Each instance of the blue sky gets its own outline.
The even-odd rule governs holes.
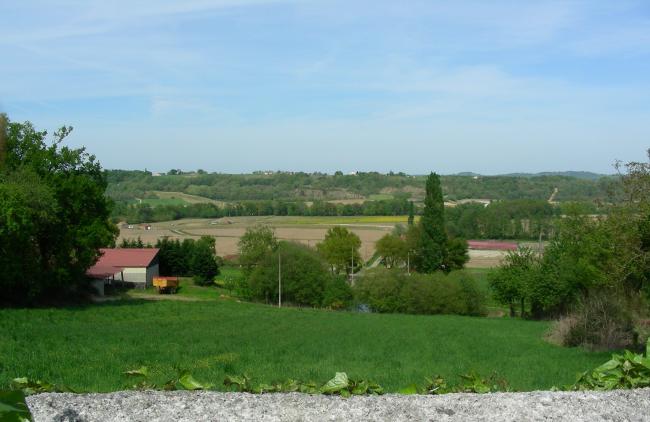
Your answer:
[[[582,170],[611,173],[614,160],[642,160],[650,142],[650,1],[350,1],[196,0],[32,1],[0,2],[0,109],[17,121],[30,120],[39,128],[51,130],[65,123],[76,127],[68,143],[86,146],[108,168],[164,170],[176,168],[238,173],[259,170],[349,171],[360,170],[451,173],[468,171],[490,174],[525,171]]]

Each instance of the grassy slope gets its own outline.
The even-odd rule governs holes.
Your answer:
[[[392,392],[435,372],[454,380],[458,374],[474,371],[486,376],[495,371],[508,380],[514,389],[531,390],[572,382],[576,373],[595,366],[606,360],[607,355],[553,346],[541,340],[548,324],[513,319],[363,314],[272,307],[224,300],[193,302],[164,301],[148,302],[134,300],[79,308],[59,309],[0,309],[0,389],[13,377],[28,376],[65,384],[80,390],[105,391],[123,389],[128,381],[119,373],[146,364],[153,370],[155,381],[162,382],[178,367],[190,370],[198,379],[220,384],[226,374],[248,373],[260,382],[291,378],[325,381],[336,371],[347,371],[350,376],[374,379]],[[219,363],[219,354],[234,353],[238,358],[231,364]]]

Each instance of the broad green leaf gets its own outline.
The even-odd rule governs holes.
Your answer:
[[[179,382],[182,387],[187,390],[205,390],[211,388],[213,384],[207,384],[201,383],[194,379],[189,373],[185,373],[179,378]]]
[[[11,391],[0,391],[0,420],[9,422],[20,421],[18,422],[27,421],[31,421],[31,415],[25,401],[25,396],[23,392],[18,390],[13,390]]]
[[[349,387],[349,380],[347,374],[343,372],[337,372],[334,377],[321,387],[321,392],[326,394],[330,394],[338,392]]]
[[[620,366],[620,361],[616,359],[612,359],[593,370],[596,372],[600,372],[607,371],[611,370]]]

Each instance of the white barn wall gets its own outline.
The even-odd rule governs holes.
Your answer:
[[[141,267],[128,267],[123,270],[124,282],[136,283],[140,284],[144,287],[147,282],[147,268]]]
[[[153,278],[159,276],[159,265],[156,263],[146,268],[142,267],[130,267],[124,268],[123,275],[124,273],[124,282],[136,283],[140,285],[139,287],[148,287],[153,285]]]

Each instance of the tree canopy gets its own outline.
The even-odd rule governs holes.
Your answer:
[[[255,299],[273,303],[277,302],[278,292],[279,254],[281,257],[282,297],[282,302],[298,305],[338,307],[344,307],[351,298],[351,292],[347,283],[328,271],[326,262],[322,258],[313,248],[293,242],[282,241],[278,243],[276,250],[265,257],[263,261],[252,273],[248,279],[252,297]]]
[[[247,228],[244,234],[240,239],[238,244],[240,255],[239,261],[247,274],[251,273],[255,267],[265,260],[265,258],[277,248],[278,243],[273,228],[259,224],[254,226]]]
[[[0,288],[3,292],[0,301],[10,304],[34,304],[52,301],[68,300],[84,293],[87,287],[85,272],[98,258],[99,248],[113,245],[118,229],[109,222],[111,208],[110,201],[104,196],[107,184],[100,165],[84,148],[72,149],[61,144],[71,131],[72,127],[63,127],[55,133],[50,144],[46,143],[47,132],[36,130],[30,122],[18,123],[5,120],[1,137],[3,149],[0,170],[0,269]]]
[[[339,274],[349,274],[358,270],[362,265],[359,249],[361,246],[361,240],[357,235],[346,228],[340,226],[336,226],[329,229],[326,234],[324,240],[317,245],[318,252],[323,256],[325,260],[330,266],[332,272]]]

